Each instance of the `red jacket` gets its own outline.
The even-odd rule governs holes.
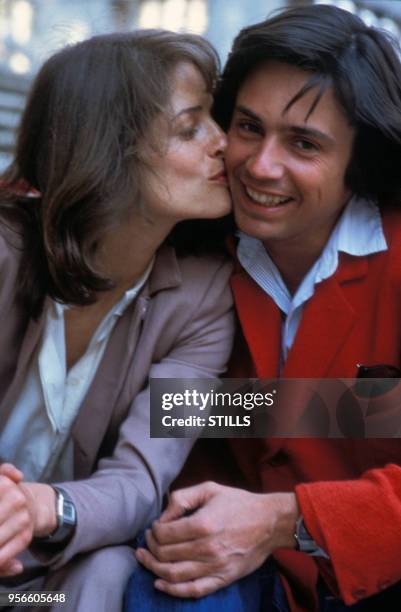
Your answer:
[[[319,570],[334,590],[338,589],[345,602],[350,605],[385,588],[401,579],[401,439],[299,439],[239,439],[229,441],[235,460],[235,478],[238,484],[239,471],[249,489],[266,492],[295,491],[306,524],[313,538],[330,555],[330,562],[309,557],[302,553],[282,549],[275,554],[293,610],[310,612],[317,608],[316,585]],[[287,359],[282,376],[289,378],[354,378],[357,374],[357,364],[374,365],[384,363],[400,367],[401,329],[401,213],[390,213],[385,216],[384,225],[389,251],[359,258],[341,253],[339,266],[335,274],[316,286],[314,295],[306,305],[298,332]],[[238,336],[230,376],[245,377],[274,378],[278,376],[281,328],[281,315],[276,305],[249,276],[244,270],[238,269],[232,278],[232,287],[243,334]],[[221,468],[221,449],[224,442],[220,441],[219,468]],[[211,476],[216,478],[216,464]]]

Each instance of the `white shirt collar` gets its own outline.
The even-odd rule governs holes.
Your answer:
[[[294,296],[290,294],[277,268],[266,251],[261,241],[241,232],[237,252],[240,263],[250,275],[274,300],[280,309],[287,314],[292,309],[303,303],[313,295],[315,285],[334,274],[338,266],[338,255],[340,251],[355,256],[364,256],[386,250],[387,246],[383,231],[380,213],[377,207],[373,202],[353,197],[345,208],[334,229],[320,257],[306,275]]]
[[[103,339],[104,335],[108,330],[110,320],[118,316],[122,316],[127,307],[134,299],[140,291],[146,282],[153,268],[155,257],[152,260],[144,272],[134,285],[127,290],[116,304],[111,308],[102,321],[96,331],[92,340],[98,341]],[[53,300],[49,300],[48,312],[48,316],[55,318],[62,319],[64,315],[64,311],[70,308],[71,306],[67,304],[62,304]]]

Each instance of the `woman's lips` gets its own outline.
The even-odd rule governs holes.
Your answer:
[[[214,175],[209,178],[208,180],[212,182],[217,182],[226,185],[228,184],[228,181],[226,171],[223,169],[218,172]]]

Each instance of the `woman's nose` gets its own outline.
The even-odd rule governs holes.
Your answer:
[[[226,135],[217,123],[213,120],[211,120],[212,124],[213,133],[212,138],[212,156],[222,156],[226,150],[227,144],[227,139]]]

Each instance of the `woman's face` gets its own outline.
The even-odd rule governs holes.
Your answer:
[[[223,160],[227,137],[209,115],[213,97],[207,92],[205,82],[199,70],[187,61],[178,64],[173,73],[172,94],[167,117],[160,117],[155,121],[153,128],[161,145],[159,153],[154,151],[149,155],[148,161],[152,168],[148,182],[150,198],[144,207],[144,214],[151,221],[162,220],[176,222],[187,219],[206,218],[215,218],[223,216],[230,212],[231,206]]]

